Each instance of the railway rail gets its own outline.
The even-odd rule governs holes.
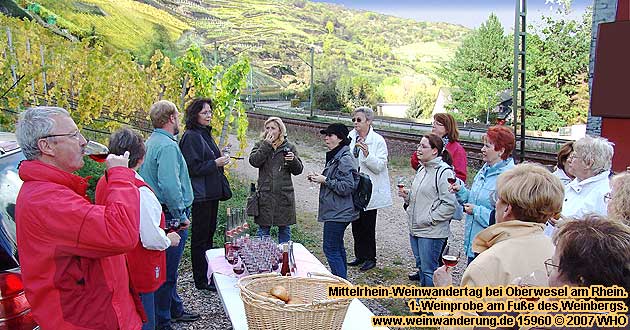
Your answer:
[[[377,131],[387,140],[393,140],[405,144],[417,144],[421,138],[421,134],[417,133],[411,133],[401,132],[383,129]],[[556,164],[556,152],[525,150],[525,160],[539,163],[549,166]],[[318,130],[326,127],[328,123],[303,119],[291,118],[276,114],[280,117],[287,126],[308,128],[310,130]],[[481,149],[484,143],[475,141],[459,141],[467,152],[468,158],[472,160],[481,161]],[[269,115],[254,112],[249,110],[247,114],[250,119],[265,120]]]

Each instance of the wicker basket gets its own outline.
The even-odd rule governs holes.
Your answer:
[[[307,278],[282,276],[276,273],[247,276],[239,280],[238,284],[240,295],[244,305],[249,329],[290,330],[304,330],[341,329],[351,299],[327,299],[328,285],[344,285],[351,286],[351,283],[337,276],[319,273],[309,273]],[[284,286],[289,293],[291,299],[310,303],[286,304],[282,301],[260,295],[259,292],[268,292],[276,285]]]

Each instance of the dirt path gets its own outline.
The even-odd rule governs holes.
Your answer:
[[[397,190],[395,186],[398,176],[406,176],[409,183],[413,179],[414,171],[408,166],[390,166],[389,171],[390,177],[393,206],[378,211],[377,224],[377,268],[364,274],[359,273],[355,268],[349,269],[349,279],[356,283],[360,282],[379,284],[385,283],[394,284],[411,284],[407,278],[407,272],[415,270],[415,263],[409,243],[407,221],[407,216],[402,207],[402,199],[397,196]],[[318,237],[320,243],[322,226],[316,221],[318,204],[318,187],[310,183],[306,178],[306,174],[311,171],[321,173],[325,160],[325,150],[324,144],[312,139],[291,139],[296,145],[304,166],[304,173],[293,178],[298,216],[298,223],[303,229]],[[256,140],[254,136],[250,136],[249,144],[243,153],[245,160],[240,162],[234,171],[238,177],[247,182],[255,182],[258,175],[258,170],[247,163],[247,156]],[[463,222],[454,221],[450,224],[452,233],[449,239],[452,248],[462,249],[463,235]],[[353,239],[350,227],[346,231],[345,241],[349,261],[353,259]],[[461,262],[454,271],[456,283],[459,283],[466,262]],[[325,258],[321,258],[321,243],[318,246],[320,251],[313,251],[325,265]],[[234,146],[238,145],[235,139],[231,137]],[[390,157],[402,157],[402,155],[390,155]]]

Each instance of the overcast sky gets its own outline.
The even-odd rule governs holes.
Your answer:
[[[381,0],[312,0],[318,2],[324,2],[340,4],[349,8],[362,9],[402,17],[415,19],[419,21],[445,22],[463,25],[470,28],[475,28],[485,21],[492,12],[497,15],[507,32],[513,30],[515,1],[506,0],[389,0],[385,1]],[[540,21],[540,17],[544,14],[549,16],[554,13],[553,0],[528,0],[527,5],[527,23],[535,24]],[[593,1],[583,0],[574,0],[572,4],[572,16],[576,18],[581,17],[587,6],[592,6]]]

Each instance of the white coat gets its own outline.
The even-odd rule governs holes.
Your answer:
[[[355,159],[358,163],[361,172],[366,174],[370,177],[373,186],[371,198],[366,210],[371,210],[389,207],[392,205],[392,200],[389,176],[387,165],[388,161],[388,151],[386,143],[383,137],[377,133],[371,127],[364,141],[368,148],[368,157],[364,156],[363,151],[359,152],[359,157]],[[357,132],[354,128],[348,135],[351,139],[350,148],[352,154],[356,143]]]
[[[581,181],[576,178],[565,187],[565,197],[562,210],[562,217],[580,217],[588,213],[595,213],[601,216],[607,216],[607,204],[603,196],[610,191],[609,180],[609,170]]]

